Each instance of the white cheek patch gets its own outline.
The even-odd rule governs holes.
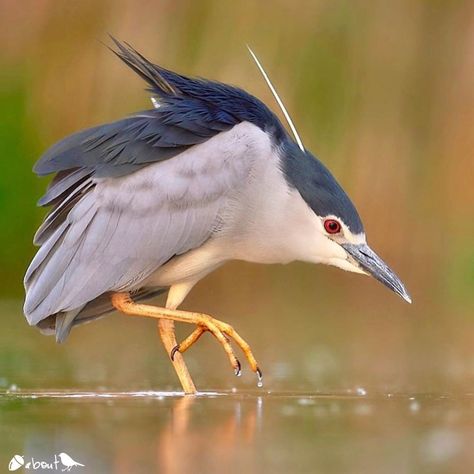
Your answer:
[[[353,234],[347,227],[343,225],[344,229],[344,236],[347,243],[358,245],[366,243],[366,237],[365,233]]]
[[[335,236],[334,240],[339,243],[348,243],[358,245],[366,243],[366,236],[364,232],[356,234],[352,233],[348,226],[346,224],[336,217],[335,217],[341,224],[342,228],[342,232],[339,236]]]
[[[322,263],[338,267],[346,271],[363,274],[367,274],[348,254],[341,244],[350,244],[357,245],[366,244],[366,236],[364,232],[354,234],[349,228],[338,216],[332,215],[322,217],[318,215],[318,226],[319,230],[324,238],[323,242],[319,241],[318,250],[319,263]],[[341,230],[339,234],[328,235],[324,227],[324,221],[328,219],[333,219],[341,224]]]

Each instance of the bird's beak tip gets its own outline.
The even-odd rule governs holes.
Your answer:
[[[397,294],[408,303],[412,304],[412,299],[399,277],[388,267],[382,259],[365,244],[353,245],[355,244],[341,244],[348,254],[365,273],[374,277]]]
[[[411,296],[406,289],[404,285],[398,278],[395,274],[392,273],[395,279],[388,283],[388,284],[383,281],[381,282],[383,283],[391,289],[397,294],[405,301],[410,304],[412,304],[412,300]],[[389,283],[394,283],[392,282],[396,282],[396,284],[392,286],[393,285]]]
[[[405,291],[405,294],[401,295],[402,297],[407,303],[412,304],[412,300],[411,296],[407,293]]]

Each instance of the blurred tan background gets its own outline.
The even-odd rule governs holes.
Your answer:
[[[286,266],[259,266],[236,262],[225,266],[200,283],[185,302],[184,308],[206,311],[233,324],[252,345],[266,376],[267,389],[347,390],[360,386],[379,391],[468,391],[474,377],[474,131],[474,3],[470,1],[351,1],[335,0],[258,2],[254,1],[106,1],[0,0],[0,143],[2,170],[0,177],[0,386],[42,387],[63,386],[128,388],[178,387],[150,321],[137,321],[116,315],[75,330],[64,347],[27,326],[21,312],[22,276],[34,252],[32,237],[45,212],[34,205],[48,183],[33,176],[31,166],[48,146],[69,133],[151,107],[142,82],[107,50],[108,33],[129,42],[153,61],[183,73],[207,77],[241,86],[265,101],[274,110],[278,109],[245,48],[247,42],[256,51],[285,102],[306,146],[327,164],[355,202],[364,221],[371,245],[395,268],[412,294],[414,302],[410,307],[373,280],[334,269],[297,263]],[[208,336],[186,355],[199,387],[255,387],[253,376],[234,379],[220,347]],[[183,336],[191,329],[186,327],[179,330]]]

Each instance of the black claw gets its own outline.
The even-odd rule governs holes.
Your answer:
[[[172,350],[171,349],[170,357],[172,361],[174,361],[174,357],[177,351],[178,353],[179,351],[179,344],[175,345],[177,346],[174,346]]]
[[[257,385],[258,387],[262,387],[263,385],[263,375],[261,370],[257,367],[256,370],[256,372],[258,380]]]
[[[241,375],[241,364],[239,360],[237,358],[236,363],[237,361],[237,366],[234,371],[235,375],[238,377],[242,376]]]

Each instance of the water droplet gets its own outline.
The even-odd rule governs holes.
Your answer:
[[[409,406],[411,412],[418,412],[420,409],[420,403],[418,401],[413,400],[410,404],[410,408]]]

